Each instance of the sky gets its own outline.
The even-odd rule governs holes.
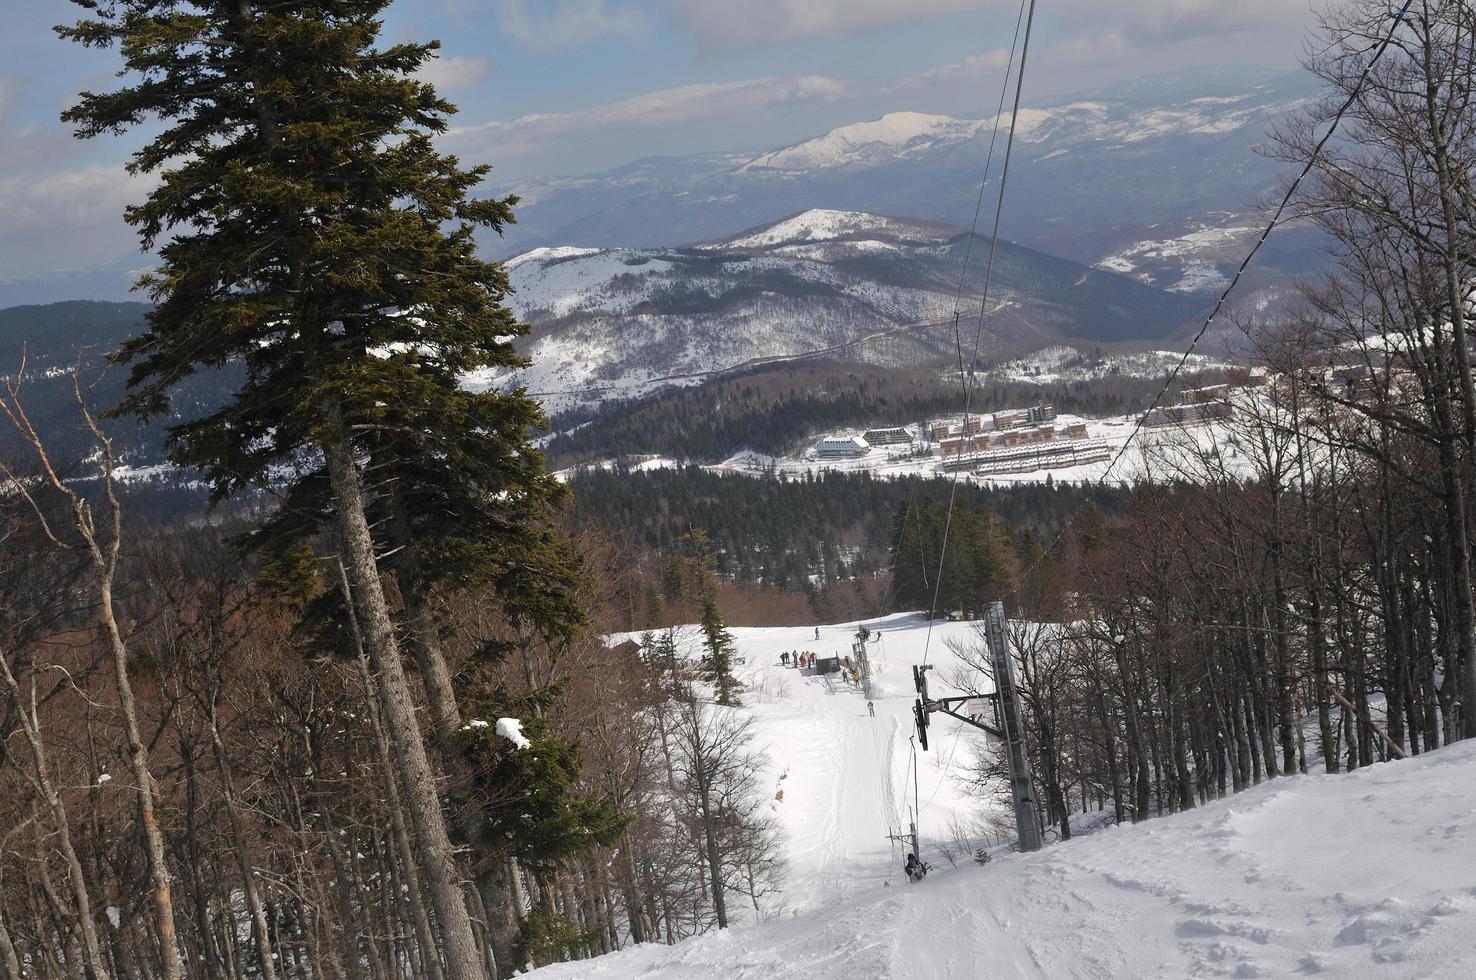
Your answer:
[[[771,149],[897,109],[982,116],[999,97],[1003,66],[1020,9],[1019,0],[396,0],[385,13],[386,40],[441,39],[441,55],[424,73],[461,110],[445,143],[468,162],[491,162],[496,184],[605,170],[648,155]],[[115,55],[61,42],[50,29],[75,10],[65,0],[3,0],[7,27],[0,34],[0,283],[62,275],[101,263],[148,265],[120,217],[123,207],[148,192],[148,178],[129,178],[122,168],[139,137],[74,138],[57,115],[82,89],[106,90],[116,66]],[[1025,89],[1027,102],[1149,74],[1212,64],[1245,64],[1294,70],[1319,0],[1039,0]]]

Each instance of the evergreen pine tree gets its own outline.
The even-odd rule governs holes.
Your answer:
[[[118,359],[132,365],[129,396],[120,409],[144,417],[169,413],[171,391],[190,374],[238,363],[246,379],[219,411],[171,428],[171,458],[202,473],[217,500],[290,473],[288,498],[321,501],[320,514],[334,524],[367,648],[379,673],[387,723],[451,978],[484,977],[430,764],[421,738],[376,555],[394,532],[370,528],[384,459],[396,469],[444,458],[446,470],[423,475],[429,498],[461,503],[539,494],[537,457],[525,444],[538,410],[519,397],[468,401],[459,383],[467,373],[519,365],[511,339],[524,331],[500,302],[508,287],[502,268],[477,258],[474,232],[510,221],[513,201],[470,198],[489,168],[463,166],[432,143],[455,109],[413,74],[434,54],[436,44],[377,45],[386,0],[286,0],[261,5],[250,0],[76,0],[88,15],[59,33],[88,46],[120,48],[129,81],[111,93],[86,93],[64,115],[84,137],[122,132],[155,117],[165,124],[133,155],[128,169],[160,179],[145,203],[126,211],[147,249],[158,245],[159,267],[141,282],[155,302],[145,332],[124,345]],[[482,521],[470,542],[442,534],[437,564],[464,547],[486,547],[492,514],[473,506]],[[477,459],[505,459],[514,458],[478,487],[466,474]]]
[[[686,562],[689,568],[689,581],[695,586],[700,612],[699,624],[703,634],[705,651],[702,664],[702,678],[712,684],[715,690],[717,703],[729,706],[738,705],[737,692],[741,685],[732,673],[735,662],[735,645],[731,634],[727,629],[716,599],[717,586],[712,551],[705,532],[695,528],[685,536]]]
[[[726,706],[738,705],[737,692],[740,684],[732,675],[735,657],[735,646],[731,633],[727,630],[715,599],[710,593],[704,593],[701,602],[701,618],[700,623],[704,638],[705,654],[703,664],[704,679],[715,686],[717,703]]]

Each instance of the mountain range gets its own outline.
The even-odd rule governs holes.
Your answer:
[[[1160,289],[1110,269],[1094,268],[1002,241],[995,257],[987,316],[978,324],[989,240],[940,223],[816,208],[727,238],[676,248],[536,248],[508,261],[514,311],[535,329],[522,344],[533,365],[512,379],[538,394],[553,412],[649,390],[648,379],[692,375],[822,349],[836,359],[899,365],[946,364],[958,357],[953,314],[957,308],[965,358],[971,357],[975,331],[980,330],[980,354],[985,360],[1071,342],[1087,346],[1167,338],[1204,306],[1202,297]]]
[[[1222,287],[1260,222],[1258,205],[1277,184],[1278,165],[1256,151],[1279,120],[1316,95],[1312,77],[1243,67],[1219,67],[1139,79],[1029,106],[1020,112],[1001,235],[1036,251],[1127,275],[1168,291],[1207,295]],[[912,111],[845,125],[792,145],[740,153],[710,153],[648,158],[602,173],[524,181],[489,189],[518,195],[517,223],[484,244],[492,256],[508,260],[538,248],[669,249],[684,242],[725,241],[748,229],[814,209],[901,215],[958,228],[971,226],[992,141],[994,154],[979,228],[988,229],[1005,138],[993,114],[958,117]],[[1263,250],[1240,295],[1263,304],[1284,290],[1291,277],[1316,269],[1321,250],[1311,229],[1284,225]],[[110,297],[123,295],[141,260],[132,254],[103,267],[59,273],[47,282],[0,279],[0,306],[44,296]]]
[[[1282,74],[1254,68],[1215,68],[1136,80],[1021,109],[1001,234],[1015,242],[1074,261],[1126,272],[1161,288],[1204,293],[1223,285],[1258,220],[1258,205],[1276,185],[1279,165],[1257,152],[1279,120],[1314,98],[1315,82],[1306,73]],[[995,147],[983,218],[988,228],[1008,118],[997,134],[995,117],[961,118],[916,112],[898,112],[835,129],[795,145],[756,152],[649,158],[600,174],[519,182],[498,189],[519,195],[518,221],[494,247],[504,259],[541,246],[647,248],[732,236],[741,230],[815,207],[898,215],[970,227],[992,141]],[[1273,288],[1309,267],[1310,230],[1288,226],[1263,251],[1252,288]]]

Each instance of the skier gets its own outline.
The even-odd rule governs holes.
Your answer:
[[[927,866],[918,860],[914,853],[909,852],[907,856],[906,862],[904,870],[910,881],[920,881],[925,877],[927,870]]]
[[[789,663],[789,654],[787,651],[781,653],[781,662],[783,666],[787,667]]]
[[[818,641],[820,638],[820,630],[819,626],[815,626],[814,639]]]
[[[875,717],[874,707],[874,703],[868,699],[867,706],[870,717]]]

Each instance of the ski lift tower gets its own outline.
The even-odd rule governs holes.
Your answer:
[[[982,698],[970,696],[930,699],[925,674],[932,665],[914,666],[914,677],[918,695],[914,713],[920,744],[925,752],[928,748],[929,715],[939,712],[983,730],[1001,740],[1004,744],[1018,833],[1018,845],[1021,852],[1041,849],[1043,838],[1036,812],[1032,774],[1017,682],[1005,627],[1003,603],[995,600],[986,609],[984,625],[986,642],[996,690]],[[993,701],[994,725],[982,721],[981,699]]]
[[[871,635],[870,630],[862,624],[858,629],[852,648],[854,661],[859,672],[864,694],[868,700],[874,700],[874,690],[871,669],[866,649],[866,645]]]
[[[1035,805],[1032,774],[1012,656],[1009,648],[1002,601],[993,601],[988,606],[985,619],[986,639],[994,672],[997,696],[995,703],[1007,753],[1008,767],[1021,851],[1035,851],[1042,847],[1042,836]]]

